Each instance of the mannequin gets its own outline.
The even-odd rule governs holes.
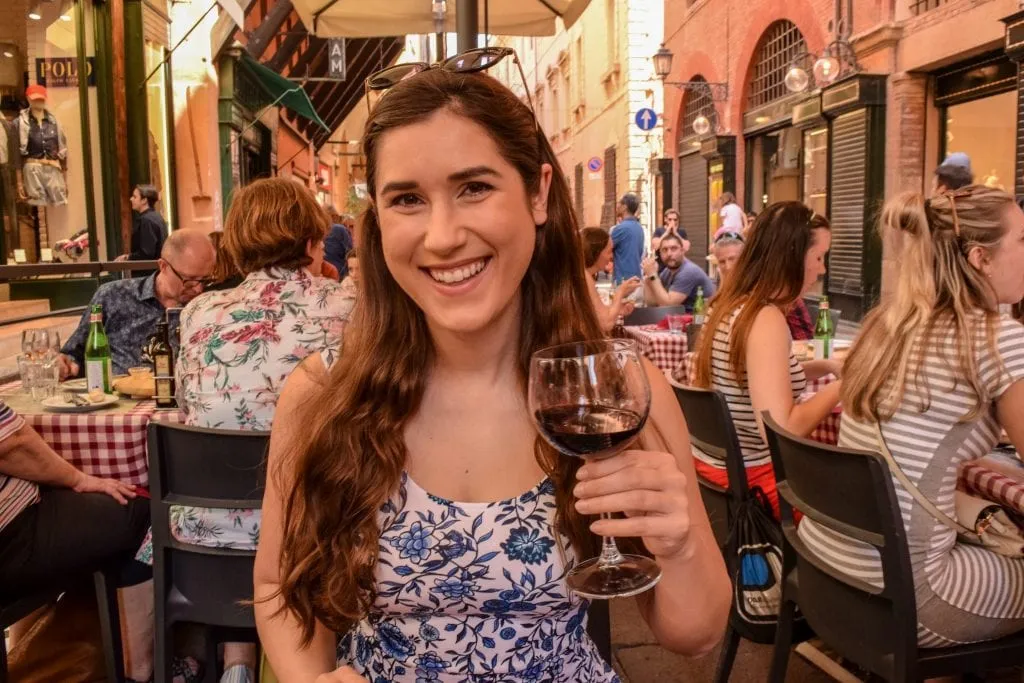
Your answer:
[[[67,204],[67,147],[65,134],[54,114],[47,109],[47,91],[43,86],[31,85],[25,90],[30,107],[21,112],[18,119],[19,147],[22,165],[17,175],[18,196],[32,206],[59,206]]]

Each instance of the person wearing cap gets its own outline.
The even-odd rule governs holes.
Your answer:
[[[41,85],[30,85],[25,92],[30,107],[22,111],[17,119],[18,137],[21,166],[17,173],[17,189],[19,198],[34,206],[54,206],[67,204],[67,159],[68,151],[65,134],[55,115],[47,109],[47,90]]]
[[[635,194],[629,193],[622,197],[618,206],[618,213],[621,217],[620,222],[612,228],[610,233],[613,245],[613,275],[615,283],[641,277],[641,261],[643,257],[645,241],[644,231],[637,217],[639,206],[639,201]]]
[[[944,192],[957,190],[972,184],[974,179],[969,156],[962,152],[955,152],[948,155],[944,161],[936,169],[933,181],[933,194],[940,194]]]

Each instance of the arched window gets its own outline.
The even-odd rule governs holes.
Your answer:
[[[679,132],[679,137],[686,137],[694,134],[693,125],[696,118],[703,114],[709,116],[713,104],[710,90],[706,88],[690,88],[685,94],[685,100],[683,114],[682,126]],[[703,76],[698,75],[691,78],[692,82],[699,83],[707,82]]]
[[[806,51],[806,43],[801,33],[795,24],[786,20],[780,20],[771,25],[764,33],[757,51],[748,93],[747,108],[754,109],[782,98],[790,94],[783,83],[790,65],[798,55]]]

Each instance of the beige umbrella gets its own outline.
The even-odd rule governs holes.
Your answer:
[[[292,0],[293,6],[310,32],[322,37],[372,37],[437,33],[438,29],[432,10],[432,0]],[[486,30],[493,35],[528,36],[555,35],[555,17],[561,17],[567,28],[575,22],[586,8],[590,0],[489,0],[486,4]],[[444,23],[444,32],[457,31],[456,1],[448,0]],[[485,29],[485,4],[479,3],[479,30]]]

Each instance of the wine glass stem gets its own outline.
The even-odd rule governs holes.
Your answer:
[[[599,560],[599,566],[605,567],[618,565],[624,560],[612,536],[602,536],[602,551]],[[602,513],[601,518],[605,520],[613,519],[609,513]]]

